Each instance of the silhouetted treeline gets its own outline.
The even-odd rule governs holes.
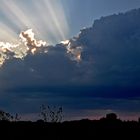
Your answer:
[[[71,139],[87,139],[85,140],[91,139],[100,138],[104,137],[104,139],[108,138],[109,139],[110,138],[115,139],[113,138],[122,139],[123,137],[136,138],[134,137],[140,138],[140,122],[138,121],[123,121],[119,119],[117,119],[117,115],[113,113],[109,114],[107,114],[105,118],[101,118],[100,120],[90,120],[86,119],[77,121],[67,121],[60,123],[61,122],[49,123],[42,120],[39,120],[35,122],[27,121],[17,121],[19,122],[12,121],[12,122],[4,120],[5,121],[0,121],[0,132],[1,136],[7,137],[20,138],[26,138],[26,139],[30,137],[33,139],[33,138],[46,139],[56,139],[54,140],[61,139],[66,139],[64,140]]]

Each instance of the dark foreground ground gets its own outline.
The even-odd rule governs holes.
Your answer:
[[[140,139],[140,123],[138,122],[130,121],[132,122],[123,122],[119,120],[106,120],[102,119],[104,120],[94,121],[86,120],[57,123],[44,123],[43,121],[33,122],[7,122],[1,121],[0,124],[0,135],[1,139],[37,139],[42,140],[40,139],[47,140],[53,140],[51,139],[60,140],[65,140],[69,139],[71,140],[75,139],[78,140],[83,139],[87,140],[104,139],[117,139],[119,140],[123,138],[124,139],[128,138],[133,140],[138,139]]]

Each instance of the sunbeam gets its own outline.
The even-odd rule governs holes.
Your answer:
[[[13,30],[3,23],[0,23],[0,33],[1,33],[0,37],[0,41],[6,42],[8,39],[8,43],[9,42],[17,43],[18,42],[17,38],[18,36]]]
[[[53,43],[51,44],[57,43],[68,38],[69,31],[69,27],[61,1],[53,0],[39,0],[41,1],[35,0],[30,0],[30,1],[32,5],[30,6],[29,4],[28,6],[23,4],[23,1],[19,0],[14,0],[16,1],[11,0],[7,1],[3,0],[1,0],[0,10],[1,12],[8,21],[5,20],[5,18],[2,18],[1,22],[6,23],[6,22],[11,23],[11,27],[8,27],[12,30],[18,34],[23,30],[25,30],[31,28],[36,32],[39,38],[47,39],[49,43]],[[12,27],[12,23],[13,24],[15,28]]]
[[[17,26],[18,30],[20,30],[20,31],[26,28],[32,27],[30,28],[32,28],[39,34],[37,31],[37,29],[35,25],[34,25],[30,19],[29,15],[25,14],[24,10],[23,12],[17,1],[13,1],[11,0],[7,1],[3,0],[0,2],[2,3],[0,7],[2,10],[2,11],[9,20],[9,22],[11,22]]]
[[[57,2],[57,3],[53,0],[51,1],[47,0],[43,0],[45,4],[47,10],[48,8],[50,15],[52,18],[53,24],[54,22],[55,27],[58,31],[61,37],[61,40],[65,40],[67,38],[66,33],[67,35],[69,28],[68,30],[68,25],[63,9],[62,4],[61,6],[60,2]]]

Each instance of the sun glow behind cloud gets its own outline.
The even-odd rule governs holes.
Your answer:
[[[61,41],[61,44],[65,47],[66,47],[67,52],[70,56],[71,60],[73,60],[79,62],[81,61],[81,54],[83,49],[82,46],[75,45],[74,41],[73,43],[74,40],[73,39],[69,40]]]
[[[73,48],[72,42],[68,41],[63,41],[61,40],[66,40],[68,37],[69,31],[69,27],[61,0],[30,0],[26,1],[18,0],[0,0],[1,3],[0,8],[1,13],[0,14],[0,33],[1,31],[0,38],[0,66],[2,66],[6,59],[17,58],[23,59],[28,53],[35,54],[38,52],[42,52],[44,53],[48,52],[48,47],[53,46],[52,44],[61,42],[60,44],[64,46],[71,59],[78,62],[81,60],[81,47],[74,46]],[[35,36],[34,32],[38,35],[39,36]],[[43,40],[37,39],[35,38],[39,38],[43,39]],[[48,40],[46,41],[42,41],[44,40]],[[67,42],[69,43],[64,43]]]
[[[47,44],[47,42],[40,40],[35,39],[35,35],[33,31],[31,30],[33,29],[29,29],[20,33],[18,43],[13,44],[15,43],[4,42],[0,42],[0,66],[2,66],[6,59],[7,60],[11,58],[16,58],[23,59],[26,55],[31,53],[32,54],[43,52],[44,53],[48,52],[47,50],[49,46],[49,44]]]

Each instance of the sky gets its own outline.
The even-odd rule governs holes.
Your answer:
[[[81,29],[87,29],[88,34],[88,38],[92,37],[92,30],[94,21],[101,18],[109,15],[121,13],[136,8],[140,8],[140,0],[88,0],[84,1],[80,0],[8,0],[10,1],[0,0],[0,67],[0,109],[13,113],[19,113],[23,119],[38,119],[39,110],[41,105],[60,106],[64,107],[64,115],[65,119],[80,119],[85,118],[96,119],[108,113],[114,112],[120,115],[121,119],[137,119],[140,115],[139,76],[140,78],[139,71],[140,66],[139,61],[139,55],[136,50],[131,54],[131,49],[126,51],[122,48],[113,49],[108,47],[108,43],[117,44],[116,40],[109,42],[107,36],[100,41],[98,34],[102,36],[102,32],[93,33],[94,39],[93,43],[95,48],[91,48],[92,40],[87,43],[80,38],[85,37],[84,32],[80,32]],[[73,36],[77,36],[76,40],[70,40]],[[101,43],[103,40],[105,48],[103,48]],[[98,44],[99,49],[96,48],[96,44]],[[123,56],[126,52],[126,57]],[[106,29],[110,30],[111,27]]]

